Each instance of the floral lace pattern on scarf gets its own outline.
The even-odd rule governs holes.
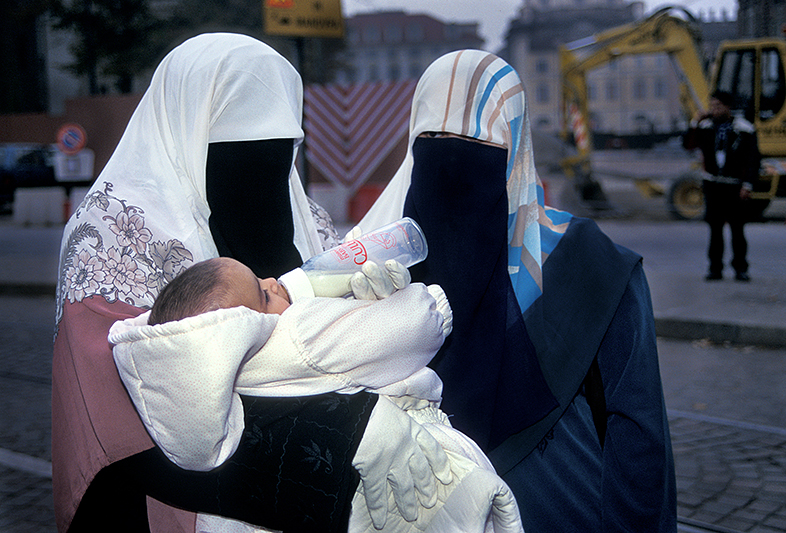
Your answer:
[[[86,196],[75,212],[76,219],[86,212],[96,209],[107,213],[102,217],[114,241],[106,243],[97,226],[86,221],[74,227],[63,248],[60,259],[56,324],[60,323],[64,302],[76,303],[98,294],[111,303],[119,300],[137,307],[148,309],[161,289],[188,266],[184,262],[193,261],[193,255],[177,238],[166,241],[154,240],[154,235],[145,225],[144,210],[112,195],[113,183],[104,182],[104,189],[94,191]],[[338,246],[341,240],[327,211],[309,198],[310,209],[324,250]]]
[[[154,240],[154,235],[145,225],[144,211],[136,206],[128,205],[125,200],[112,195],[113,184],[105,181],[103,191],[97,190],[87,195],[74,213],[77,219],[84,213],[96,209],[106,213],[102,218],[115,241],[105,242],[98,227],[86,221],[73,228],[62,250],[60,259],[56,324],[59,323],[66,300],[74,304],[97,294],[111,303],[120,300],[137,307],[148,308],[161,289],[187,266],[182,263],[193,260],[193,255],[177,238],[166,241]]]
[[[341,244],[341,238],[338,234],[334,226],[332,219],[327,211],[310,198],[308,200],[312,216],[317,227],[317,232],[320,237],[320,241],[323,251],[337,246]]]

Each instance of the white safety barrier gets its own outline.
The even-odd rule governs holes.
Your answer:
[[[66,194],[64,187],[42,187],[38,188],[19,188],[14,191],[13,222],[19,225],[43,225],[62,224],[65,219]]]

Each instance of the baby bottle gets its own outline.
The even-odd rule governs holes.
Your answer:
[[[313,290],[313,295],[329,297],[342,297],[351,293],[350,278],[368,261],[372,261],[382,266],[387,261],[393,259],[407,267],[417,264],[426,258],[428,250],[426,241],[422,231],[415,221],[407,216],[399,220],[312,257],[301,266],[302,273],[295,271],[286,274],[279,280],[292,295],[297,276],[301,281],[303,272]]]

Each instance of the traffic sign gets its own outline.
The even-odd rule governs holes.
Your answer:
[[[344,27],[340,0],[264,0],[264,10],[265,30],[266,34],[299,37],[344,38]]]
[[[73,123],[66,123],[60,127],[57,133],[57,145],[60,151],[68,155],[74,155],[80,152],[86,146],[87,136],[85,130],[79,124]]]

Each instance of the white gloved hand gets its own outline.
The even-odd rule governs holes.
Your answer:
[[[355,226],[343,237],[342,244],[350,241],[359,239],[363,234],[359,226]]]
[[[409,271],[404,265],[395,260],[387,260],[383,267],[372,261],[364,263],[360,272],[355,273],[350,280],[350,286],[355,298],[361,300],[375,300],[387,298],[397,290],[402,289],[411,283],[411,277]]]
[[[418,519],[418,502],[426,508],[432,508],[437,502],[437,480],[446,485],[453,481],[447,456],[442,448],[430,433],[390,400],[381,395],[374,408],[352,464],[359,472],[366,502],[373,525],[377,529],[382,529],[387,520],[389,490],[393,493],[394,500],[403,518],[410,522]]]
[[[427,290],[436,301],[436,309],[443,317],[442,329],[444,337],[447,337],[452,332],[453,322],[453,316],[452,309],[448,300],[442,287],[436,284],[432,284],[427,287]]]

